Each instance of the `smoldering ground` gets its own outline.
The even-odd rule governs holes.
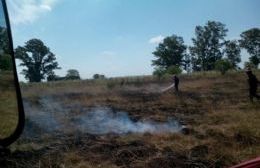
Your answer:
[[[127,112],[106,107],[94,106],[96,107],[85,107],[78,103],[74,103],[70,104],[66,103],[52,97],[44,96],[46,97],[40,97],[37,101],[37,103],[30,101],[27,99],[24,100],[24,104],[26,115],[26,121],[25,135],[31,136],[37,136],[37,134],[42,133],[54,134],[55,133],[67,133],[75,131],[83,133],[87,133],[97,135],[101,135],[113,133],[116,134],[139,133],[154,133],[158,134],[163,133],[175,133],[180,131],[182,127],[176,120],[172,118],[168,118],[168,121],[164,122],[157,122],[149,120],[133,120]]]
[[[156,93],[160,88],[169,86],[170,82],[159,80],[151,81],[137,85],[128,83],[121,86],[120,82],[116,83],[112,80],[92,82],[94,81],[69,81],[58,83],[31,84],[22,88],[27,120],[24,135],[12,146],[13,154],[0,159],[0,167],[83,167],[133,167],[146,167],[150,168],[171,167],[228,167],[247,159],[257,157],[259,142],[259,108],[258,104],[251,104],[245,91],[246,83],[243,75],[240,73],[210,76],[200,75],[194,75],[182,77],[180,94],[174,94],[174,90],[170,90],[165,93]],[[187,134],[166,132],[161,134],[160,129],[165,130],[165,126],[176,118],[180,123],[187,124]],[[131,129],[122,129],[126,124],[130,119]],[[146,125],[153,125],[151,129],[144,129],[138,133]],[[107,123],[117,123],[107,128]],[[106,135],[104,130],[113,130]],[[168,117],[175,116],[172,120]],[[150,131],[152,133],[141,133]],[[109,118],[110,122],[105,120]]]
[[[141,167],[157,167],[172,167],[177,164],[180,167],[190,166],[194,162],[186,162],[186,160],[191,160],[182,153],[174,152],[172,149],[163,147],[159,148],[151,142],[166,138],[169,139],[172,134],[181,130],[182,126],[173,118],[163,119],[156,115],[153,118],[158,120],[147,119],[144,114],[154,115],[147,108],[143,108],[144,111],[135,112],[120,110],[111,107],[109,103],[105,106],[89,106],[85,105],[81,96],[72,94],[73,96],[66,97],[60,95],[25,98],[24,103],[26,115],[26,125],[24,133],[19,142],[29,149],[34,149],[27,152],[17,152],[11,156],[11,162],[3,163],[7,165],[13,165],[17,161],[22,162],[21,167],[35,167],[35,165],[45,167],[59,167],[63,164],[70,164],[62,162],[69,156],[73,159],[79,157],[82,159],[78,161],[97,167],[101,162],[105,162],[105,167],[112,164],[121,167]],[[135,95],[142,98],[135,101],[142,103],[155,101],[148,95],[134,92],[127,97],[131,100]],[[88,104],[97,104],[95,100]],[[135,113],[140,113],[139,117],[134,116]]]

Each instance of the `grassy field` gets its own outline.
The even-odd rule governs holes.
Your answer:
[[[16,95],[13,78],[13,72],[5,71],[1,71],[3,72],[0,72],[0,117],[0,138],[4,138],[8,136],[13,132],[16,127],[18,120],[18,113],[17,109]]]
[[[22,84],[22,90],[27,118],[24,134],[17,143],[12,146],[12,154],[0,160],[0,164],[6,167],[62,167],[85,168],[99,167],[103,168],[130,167],[136,168],[141,167],[165,168],[178,167],[226,167],[260,156],[260,102],[249,103],[247,77],[243,72],[230,72],[224,76],[214,72],[208,72],[180,76],[180,93],[176,94],[173,90],[163,93],[159,92],[171,84],[171,79],[167,77],[160,79],[150,76],[140,77],[118,78],[102,80],[71,81],[34,84]],[[141,133],[131,132],[122,134],[112,133],[95,135],[88,132],[81,120],[91,109],[98,107],[108,107],[116,111],[123,111],[128,113],[132,121],[153,121],[164,124],[169,118],[173,118],[180,123],[186,126],[182,131],[173,133],[167,132],[153,132]],[[260,71],[255,73],[260,80]]]

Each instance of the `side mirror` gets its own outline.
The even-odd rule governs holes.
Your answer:
[[[25,117],[24,114],[22,102],[20,89],[18,81],[16,68],[12,40],[10,25],[7,10],[6,4],[5,0],[1,0],[0,3],[0,149],[8,146],[17,140],[21,134],[23,130]]]

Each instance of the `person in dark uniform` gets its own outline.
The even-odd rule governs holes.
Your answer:
[[[179,79],[175,74],[173,77],[175,89],[176,92],[180,91],[179,90]]]
[[[257,88],[259,83],[260,83],[256,77],[252,72],[250,68],[247,68],[246,73],[248,76],[249,92],[249,97],[251,102],[253,102],[253,99],[254,97],[258,99],[259,101],[260,97],[257,93]]]

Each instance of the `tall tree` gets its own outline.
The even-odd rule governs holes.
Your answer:
[[[208,21],[205,26],[196,26],[195,31],[195,38],[192,38],[193,45],[190,49],[190,54],[191,52],[192,58],[193,70],[210,70],[214,69],[214,66],[216,61],[221,59],[223,55],[222,51],[222,47],[224,46],[225,39],[224,39],[228,30],[226,29],[224,24],[220,22],[212,21]]]
[[[250,62],[254,64],[257,68],[260,62],[260,29],[258,28],[253,28],[244,32],[239,36],[241,36],[240,45],[243,49],[244,47],[250,55]]]
[[[226,42],[224,51],[228,60],[231,64],[232,69],[233,68],[237,68],[237,64],[241,62],[241,50],[239,45],[237,41],[235,40],[231,41],[228,41]]]
[[[53,70],[58,69],[59,69],[57,61],[56,63],[56,58],[55,56],[50,50],[41,40],[37,39],[32,39],[28,41],[27,41],[23,47],[19,46],[15,49],[15,58],[21,60],[22,63],[19,65],[26,67],[26,68],[22,70],[22,74],[24,74],[26,79],[27,79],[31,82],[41,82],[41,80],[45,79],[48,75],[53,73]]]
[[[158,59],[153,60],[152,63],[153,66],[158,67],[165,69],[167,69],[172,66],[177,66],[179,67],[183,65],[184,63],[184,55],[185,57],[187,47],[186,46],[184,43],[183,38],[175,35],[171,35],[173,36],[167,37],[165,38],[162,43],[159,44],[159,45],[153,53],[153,55]]]

